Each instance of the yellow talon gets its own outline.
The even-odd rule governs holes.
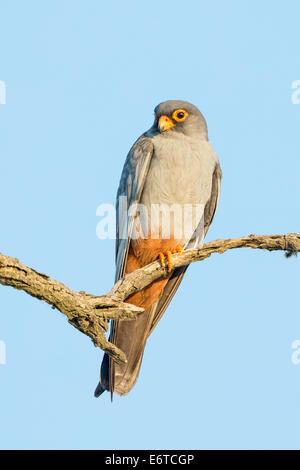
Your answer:
[[[172,251],[173,254],[177,254],[176,253],[180,254],[184,251],[182,246],[178,246],[175,250]]]
[[[162,252],[161,254],[160,252],[159,257],[161,264],[162,267],[166,267],[165,266],[164,254]]]
[[[173,263],[172,259],[172,255],[171,251],[167,251],[166,254],[167,260],[168,272],[170,273],[172,269]]]
[[[168,272],[170,273],[172,269],[173,266],[172,253],[174,254],[177,253],[181,254],[183,252],[183,248],[180,246],[179,246],[173,251],[167,251],[163,253],[159,253],[159,257],[161,264],[162,267],[165,267],[165,255],[167,258],[167,262]]]

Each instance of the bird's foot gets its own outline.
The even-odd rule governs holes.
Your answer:
[[[167,258],[167,262],[168,272],[170,273],[172,269],[173,265],[172,254],[176,254],[177,253],[181,254],[183,252],[183,248],[182,246],[178,246],[175,250],[171,251],[161,252],[159,255],[159,257],[162,267],[165,267],[165,257]]]

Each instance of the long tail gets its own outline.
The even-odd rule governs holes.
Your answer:
[[[127,363],[123,364],[117,364],[105,353],[101,368],[100,381],[95,391],[95,396],[98,397],[106,390],[121,396],[126,395],[134,386],[138,376],[147,339],[152,326],[157,304],[156,301],[149,309],[138,316],[136,320],[120,320],[116,321],[113,330],[111,341],[126,354],[127,359]]]

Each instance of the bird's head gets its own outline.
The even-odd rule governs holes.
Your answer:
[[[182,133],[186,135],[194,135],[196,134],[206,140],[208,139],[207,134],[207,127],[205,119],[197,107],[188,102],[177,100],[171,100],[160,103],[154,110],[155,116],[154,127],[162,134],[175,132]]]

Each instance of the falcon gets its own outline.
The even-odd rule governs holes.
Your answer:
[[[117,194],[117,229],[116,252],[116,281],[128,274],[158,259],[166,268],[167,276],[152,283],[142,291],[134,294],[126,301],[143,308],[144,312],[134,320],[113,320],[111,324],[110,341],[126,354],[127,362],[123,364],[117,364],[105,353],[101,366],[100,381],[95,391],[95,397],[100,396],[105,390],[122,396],[127,394],[135,384],[138,376],[147,339],[158,323],[178,288],[188,266],[172,269],[172,254],[200,246],[214,217],[219,198],[222,175],[218,158],[208,138],[207,125],[205,119],[197,107],[190,103],[178,100],[169,100],[158,105],[154,110],[155,118],[152,127],[135,142],[128,154],[123,170]]]

